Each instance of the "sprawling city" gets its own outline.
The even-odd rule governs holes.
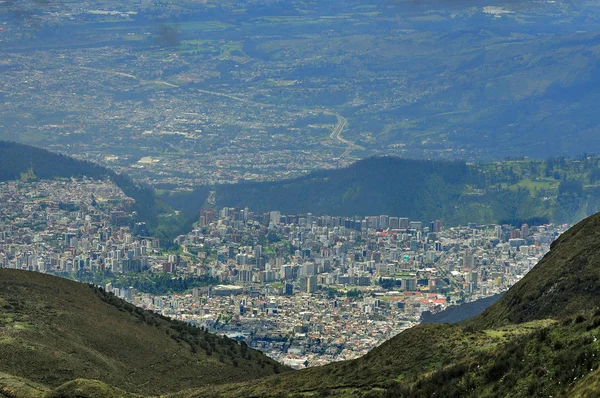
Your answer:
[[[600,393],[600,5],[596,0],[479,1],[347,0],[0,0],[0,398],[362,398],[599,397]]]
[[[179,294],[155,295],[138,291],[132,286],[113,286],[110,281],[101,287],[138,306],[242,341],[295,369],[359,357],[400,332],[419,323],[423,311],[438,312],[449,306],[472,301],[502,293],[524,276],[541,258],[566,225],[521,226],[520,230],[506,225],[469,225],[446,228],[437,220],[424,222],[396,216],[338,217],[311,214],[285,215],[275,211],[257,214],[246,208],[203,209],[194,230],[176,238],[178,250],[162,251],[159,240],[136,236],[134,232],[145,229],[143,223],[135,222],[135,215],[124,210],[132,200],[111,182],[84,179],[67,181],[14,182],[0,183],[0,213],[6,221],[0,231],[0,265],[5,268],[22,269],[84,279],[93,273],[110,280],[110,274],[159,274],[165,272],[177,277],[203,278],[211,282]]]

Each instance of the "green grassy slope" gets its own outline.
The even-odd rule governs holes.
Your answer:
[[[508,337],[523,334],[542,324],[538,323],[517,328],[506,328],[497,333],[472,333],[457,325],[426,324],[415,327],[404,332],[362,357],[355,360],[331,364],[321,367],[310,368],[278,377],[271,377],[258,381],[226,386],[207,387],[192,393],[186,392],[174,395],[178,397],[233,396],[244,393],[247,397],[276,397],[288,393],[347,395],[354,395],[364,391],[379,390],[383,391],[395,386],[395,382],[411,383],[425,375],[429,375],[448,364],[463,360],[472,359],[481,351],[486,351],[507,342]]]
[[[527,323],[477,331],[473,329],[454,325],[432,325],[420,326],[403,333],[360,359],[234,385],[215,386],[174,394],[173,398],[208,397],[293,397],[316,396],[355,397],[421,397],[444,396],[448,397],[567,396],[587,377],[592,377],[600,366],[600,344],[597,340],[600,330],[600,310],[563,319],[559,322],[554,320],[531,321]]]
[[[528,275],[512,287],[499,301],[475,318],[466,323],[477,328],[487,328],[512,323],[519,323],[537,319],[563,317],[582,310],[590,309],[600,306],[600,213],[580,222],[558,238],[552,245],[551,250]]]
[[[13,397],[17,396],[20,397],[35,398],[44,396],[48,392],[48,388],[38,383],[33,382],[24,378],[17,377],[9,374],[0,372],[0,397]]]
[[[44,398],[82,397],[89,398],[142,398],[144,395],[129,393],[96,380],[82,379],[77,379],[66,383],[52,390],[45,393]]]
[[[265,397],[383,397],[387,398],[414,397],[493,397],[570,396],[585,397],[596,396],[600,390],[599,380],[600,368],[600,343],[597,338],[600,333],[600,309],[557,320],[536,321],[493,329],[479,331],[454,325],[429,325],[406,332],[360,359],[242,383],[211,386],[170,394],[170,398]],[[49,391],[33,390],[37,396],[54,397],[134,397],[136,396],[94,380],[76,380]]]
[[[288,370],[260,353],[229,339],[210,334],[181,322],[175,322],[140,309],[90,286],[38,273],[0,269],[0,371],[18,377],[49,387],[55,388],[66,382],[81,378],[98,380],[126,391],[147,394],[159,394],[203,385],[247,380]]]

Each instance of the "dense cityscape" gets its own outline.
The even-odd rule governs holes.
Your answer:
[[[436,2],[357,0],[188,0],[98,1],[0,0],[0,397],[93,397],[264,398],[600,397],[600,74],[600,7],[595,1],[477,2]]]
[[[128,209],[132,201],[110,181],[72,180],[0,183],[0,211],[3,223],[0,233],[0,266],[55,274],[78,279],[86,275],[169,274],[174,278],[205,278],[211,283],[176,294],[154,295],[129,287],[103,283],[102,288],[139,306],[241,340],[285,364],[298,368],[358,357],[405,329],[419,323],[422,311],[438,312],[451,305],[472,301],[505,291],[528,272],[549,249],[550,243],[566,229],[566,225],[523,226],[519,229],[504,225],[475,225],[445,228],[438,219],[427,223],[397,216],[341,217],[308,214],[284,215],[277,211],[254,213],[248,208],[203,209],[194,229],[176,238],[177,250],[163,251],[157,239],[140,237],[145,228]]]

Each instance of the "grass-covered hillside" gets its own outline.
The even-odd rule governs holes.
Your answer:
[[[43,274],[14,270],[0,269],[0,397],[12,388],[16,390],[15,396],[25,396],[23,389],[52,389],[77,379],[93,379],[124,391],[149,395],[156,395],[204,385],[241,381],[287,371],[285,367],[268,358],[263,354],[233,340],[211,334],[182,322],[174,321],[140,309],[98,289],[90,286]]]
[[[528,275],[511,288],[501,299],[478,316],[469,321],[468,324],[479,329],[523,322],[539,319],[567,316],[582,310],[592,310],[600,306],[600,213],[582,221],[563,234],[553,243],[550,251]]]
[[[597,260],[600,250],[600,213],[583,221],[562,235],[542,261],[514,287],[482,314],[460,325],[424,324],[403,332],[361,358],[235,385],[208,386],[198,390],[179,393],[177,397],[292,397],[323,396],[354,397],[465,397],[598,396],[600,392],[600,298],[600,264]]]

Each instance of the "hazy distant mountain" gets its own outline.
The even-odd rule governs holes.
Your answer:
[[[182,1],[160,4],[126,1],[100,7],[95,3],[22,1],[1,2],[0,14],[6,22],[0,33],[2,60],[0,67],[0,136],[105,161],[106,154],[119,156],[119,165],[152,180],[194,179],[212,173],[213,181],[225,178],[232,167],[238,176],[282,177],[285,173],[341,164],[339,159],[348,160],[383,154],[430,159],[500,160],[507,156],[526,156],[539,159],[551,156],[571,156],[600,151],[600,69],[599,7],[591,1],[387,1],[365,0],[321,1]],[[337,115],[346,119],[340,136],[332,135]],[[161,160],[143,167],[136,163],[143,157]]]

